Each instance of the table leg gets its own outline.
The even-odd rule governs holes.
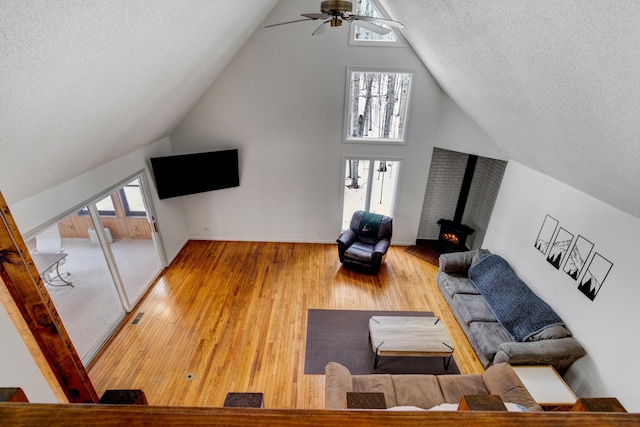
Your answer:
[[[376,369],[378,368],[378,364],[380,357],[380,356],[377,349],[376,350],[375,356],[374,369]]]
[[[450,357],[445,357],[443,358],[444,362],[444,366],[445,370],[448,370],[451,360],[452,356],[448,356]]]
[[[51,286],[69,286],[74,287],[72,283],[72,282],[65,280],[62,275],[59,271],[59,260],[56,264],[56,274],[58,277],[64,284],[58,285],[54,284],[51,280],[45,280],[46,283]]]

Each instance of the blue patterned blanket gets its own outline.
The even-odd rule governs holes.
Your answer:
[[[492,309],[497,319],[516,341],[525,341],[532,335],[550,326],[557,325],[564,325],[564,323],[551,307],[536,295],[515,273],[506,260],[496,254],[491,254],[484,257],[481,261],[470,267],[468,274],[471,280]]]

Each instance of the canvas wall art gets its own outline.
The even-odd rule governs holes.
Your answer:
[[[580,282],[578,289],[586,296],[593,301],[597,295],[601,288],[613,265],[613,264],[598,253],[596,252]]]
[[[569,252],[563,270],[566,273],[575,280],[577,281],[590,255],[594,245],[588,240],[582,236],[579,235]]]
[[[570,233],[565,229],[561,227],[557,234],[555,239],[548,252],[547,257],[547,261],[557,269],[559,269],[567,254],[570,246],[573,239],[573,234]]]
[[[558,225],[558,221],[549,215],[547,214],[542,225],[535,243],[535,246],[542,254],[546,255],[555,232]]]

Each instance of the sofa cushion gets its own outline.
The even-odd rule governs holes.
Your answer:
[[[480,261],[487,255],[491,254],[490,250],[484,249],[477,249],[475,254],[472,259],[471,266],[475,265],[476,264]]]
[[[504,402],[513,402],[521,405],[531,411],[542,411],[542,409],[535,401],[510,365],[506,363],[499,363],[488,368],[483,375],[483,379],[489,394],[500,395]]]
[[[427,409],[445,402],[439,383],[435,375],[393,375],[392,379],[396,395],[397,405],[404,406],[416,406],[422,408]]]
[[[338,363],[330,362],[325,367],[325,409],[342,409],[346,408],[346,393],[353,391],[350,371],[345,367]]]
[[[475,321],[488,322],[495,322],[496,320],[495,316],[484,298],[480,295],[456,294],[453,298],[452,305],[455,311],[459,313],[463,321],[468,325]]]
[[[566,337],[571,336],[571,332],[563,325],[555,325],[546,328],[537,333],[530,336],[526,341],[537,341],[549,339],[557,339]]]
[[[474,255],[477,251],[473,251],[446,253],[439,256],[439,269],[444,272],[449,274],[464,275],[466,276]]]
[[[437,275],[437,280],[441,290],[450,298],[457,293],[464,294],[480,295],[480,293],[475,287],[469,279],[453,276],[447,274],[441,273]]]
[[[353,390],[355,392],[380,392],[384,393],[387,408],[398,405],[396,398],[396,394],[391,375],[387,374],[373,374],[369,375],[351,375]]]
[[[446,403],[459,403],[462,396],[465,395],[470,395],[489,394],[481,375],[475,374],[469,374],[465,375],[438,375],[438,381]]]
[[[469,330],[479,347],[481,352],[491,361],[499,349],[500,344],[507,342],[512,342],[513,340],[504,328],[497,322],[482,322],[478,321],[470,323]]]

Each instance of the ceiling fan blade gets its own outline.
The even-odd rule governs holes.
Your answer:
[[[329,15],[322,13],[306,13],[300,15],[311,19],[324,19],[331,18],[331,15]]]
[[[306,18],[308,19],[302,19],[290,21],[274,24],[268,25],[263,28],[269,28],[287,24],[305,21],[315,20],[311,18]]]
[[[374,32],[378,34],[383,35],[387,34],[391,32],[391,29],[382,27],[369,22],[368,21],[356,19],[357,20],[354,20],[355,25],[358,25],[370,31]]]
[[[332,20],[326,20],[328,21],[324,21],[312,34],[313,35],[318,35],[324,33],[328,25],[331,21]]]
[[[381,18],[377,18],[368,16],[362,16],[354,15],[353,17],[357,20],[366,21],[366,22],[382,24],[388,25],[392,27],[403,28],[405,28],[403,24],[397,21],[390,20]]]

